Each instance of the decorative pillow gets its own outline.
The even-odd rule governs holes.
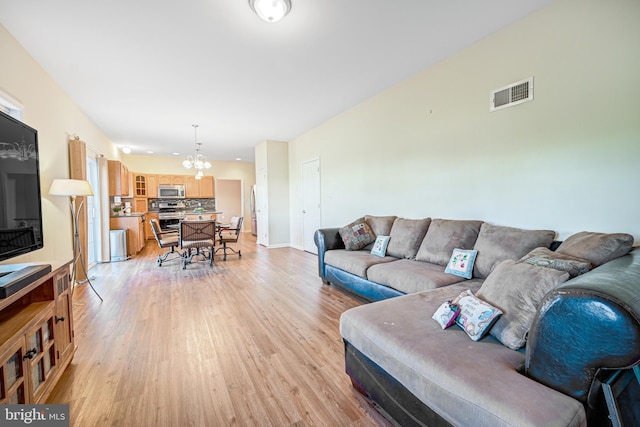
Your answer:
[[[463,329],[472,340],[477,341],[483,337],[502,313],[501,310],[473,295],[472,290],[466,290],[451,302],[456,303],[460,306],[461,311],[456,319],[456,323]]]
[[[346,250],[358,250],[375,241],[375,236],[369,225],[365,222],[364,218],[360,218],[355,221],[343,227],[338,231],[344,243]]]
[[[474,277],[482,278],[486,278],[498,264],[507,259],[517,260],[521,258],[533,249],[539,247],[549,247],[553,241],[556,232],[549,230],[527,230],[515,228],[499,226],[495,226],[484,222],[481,227],[478,237],[473,249],[478,251],[474,268]]]
[[[456,319],[461,311],[459,305],[454,303],[450,300],[442,304],[433,315],[432,318],[438,322],[442,328],[442,329],[446,329],[454,324]]]
[[[477,239],[480,228],[483,221],[457,220],[433,219],[421,244],[416,256],[416,260],[444,266],[449,262],[452,252],[454,248],[467,249],[472,249]]]
[[[415,220],[411,219],[397,218],[394,222],[390,232],[390,241],[387,250],[388,255],[398,258],[414,259],[420,244],[423,240],[431,221],[430,218]]]
[[[478,296],[490,302],[500,308],[504,313],[493,327],[490,333],[506,346],[514,350],[521,348],[526,343],[526,336],[534,319],[538,306],[546,294],[569,278],[569,273],[549,268],[541,267],[524,263],[518,263],[512,260],[507,260],[500,263],[486,279],[477,293]]]
[[[583,231],[568,237],[556,250],[556,252],[569,255],[590,261],[594,266],[598,266],[626,254],[631,250],[634,241],[634,237],[628,234],[620,233],[607,234],[603,233],[587,232]]]
[[[560,271],[564,271],[568,272],[571,278],[578,276],[587,272],[591,269],[592,264],[589,261],[568,255],[552,251],[548,248],[540,247],[533,250],[518,261],[518,263],[525,263],[542,267],[552,268]]]
[[[385,257],[387,248],[390,238],[390,236],[377,236],[370,254],[376,255],[381,257]]]
[[[465,250],[458,248],[454,249],[450,260],[445,269],[445,273],[453,274],[459,276],[469,279],[471,279],[475,260],[477,254],[477,250]]]

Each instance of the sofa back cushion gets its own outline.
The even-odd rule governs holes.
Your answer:
[[[473,249],[478,251],[474,267],[474,277],[487,278],[496,265],[507,259],[518,260],[535,248],[540,247],[549,247],[553,241],[555,236],[555,232],[551,230],[527,230],[509,227],[500,226],[496,226],[486,223],[482,223],[478,237]]]
[[[416,256],[416,260],[439,265],[447,265],[455,248],[464,249],[473,249],[479,233],[483,221],[459,220],[433,219],[420,246]]]
[[[420,245],[426,235],[431,219],[429,218],[414,220],[415,219],[396,218],[390,231],[390,240],[387,249],[387,255],[399,258],[411,259],[415,258]]]
[[[376,216],[366,215],[364,218],[371,228],[376,236],[389,236],[392,227],[395,220],[396,220],[397,216]]]
[[[557,248],[556,252],[588,260],[595,266],[598,266],[619,257],[627,254],[632,248],[635,238],[631,235],[623,233],[616,233],[608,234],[582,231],[569,237]]]

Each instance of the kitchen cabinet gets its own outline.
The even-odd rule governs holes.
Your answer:
[[[158,213],[152,212],[150,212],[146,214],[145,228],[145,235],[147,240],[153,240],[156,238],[155,237],[152,230],[151,224],[151,220],[154,219],[158,222]]]
[[[185,183],[185,176],[183,175],[158,175],[158,184],[161,185],[184,185]]]
[[[147,177],[147,197],[150,198],[157,198],[158,196],[158,175],[152,175],[148,174]]]
[[[148,208],[147,198],[134,197],[134,201],[133,206],[134,212],[138,212],[142,213],[147,212]]]
[[[214,198],[214,177],[210,176],[204,176],[199,180],[192,176],[185,176],[185,189],[187,198]]]
[[[122,230],[126,230],[127,240],[127,256],[134,256],[143,249],[146,242],[145,235],[145,215],[121,215],[123,216],[111,217],[110,220],[110,229],[113,230],[117,229]]]
[[[148,197],[147,192],[147,179],[146,175],[143,175],[138,173],[134,173],[133,178],[133,197]]]
[[[108,163],[109,191],[109,196],[129,196],[130,192],[130,185],[129,172],[126,166],[121,161],[109,160]]]

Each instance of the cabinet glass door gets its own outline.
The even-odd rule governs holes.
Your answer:
[[[24,338],[22,338],[13,348],[0,359],[1,366],[0,367],[0,403],[11,404],[22,404],[27,403],[25,391],[26,384],[24,374],[23,362],[24,348]]]
[[[54,338],[53,313],[47,319],[27,335],[27,351],[25,355],[30,360],[31,374],[31,384],[32,390],[37,402],[39,389],[49,376],[56,363],[55,355]]]

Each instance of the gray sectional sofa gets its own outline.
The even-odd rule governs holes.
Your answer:
[[[623,390],[612,413],[631,425],[640,421],[640,249],[632,250],[633,237],[625,234],[580,233],[555,243],[553,230],[527,230],[493,225],[484,222],[435,219],[410,220],[401,218],[368,216],[363,218],[372,236],[390,236],[385,256],[371,255],[371,244],[357,250],[347,250],[339,228],[317,230],[315,240],[318,247],[319,273],[324,282],[334,284],[374,303],[350,309],[341,316],[340,329],[345,345],[346,370],[355,388],[368,398],[382,414],[400,426],[570,426],[607,425],[609,413],[602,384],[612,384]],[[461,325],[443,329],[432,317],[438,308],[468,289],[504,312],[484,337],[474,342]],[[455,248],[478,251],[470,280],[445,271]]]

